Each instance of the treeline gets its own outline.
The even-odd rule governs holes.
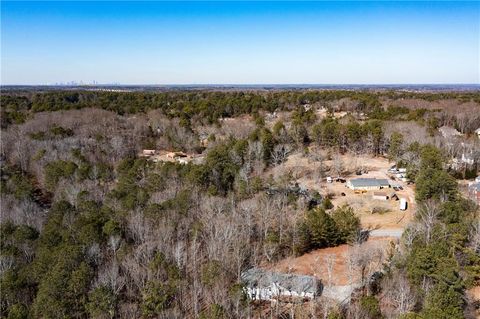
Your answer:
[[[386,152],[388,145],[384,135],[383,123],[378,120],[370,120],[363,123],[353,120],[341,123],[337,120],[331,117],[327,117],[312,127],[312,134],[313,140],[317,142],[319,146],[336,147],[342,152],[369,152],[375,155]]]
[[[113,111],[119,114],[131,114],[160,108],[167,116],[182,118],[187,121],[196,117],[211,123],[223,117],[231,117],[263,111],[271,111],[289,109],[298,105],[317,103],[327,103],[344,98],[348,98],[357,102],[357,109],[361,111],[380,106],[382,97],[388,97],[398,99],[409,97],[429,100],[429,101],[449,98],[464,101],[474,100],[480,102],[479,93],[442,93],[428,94],[397,92],[374,92],[366,91],[326,90],[320,91],[310,90],[308,91],[287,91],[265,92],[255,91],[247,92],[199,91],[143,92],[105,92],[83,91],[60,91],[37,93],[27,92],[23,94],[17,92],[11,93],[5,92],[1,93],[2,117],[2,125],[4,126],[10,123],[22,123],[26,118],[29,112],[36,112],[78,109],[92,107]]]
[[[392,99],[405,99],[409,98],[418,99],[429,101],[435,101],[453,99],[457,99],[462,102],[466,102],[473,101],[480,104],[480,95],[476,92],[415,92],[397,91],[391,90],[384,93],[384,97],[385,96]]]

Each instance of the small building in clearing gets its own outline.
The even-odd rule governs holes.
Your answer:
[[[152,156],[156,154],[156,150],[144,149],[140,155],[140,156],[144,157],[148,157]]]
[[[389,196],[384,192],[374,192],[372,198],[378,200],[384,200],[384,201],[388,200]]]
[[[188,154],[183,152],[165,151],[156,151],[155,155],[146,157],[153,162],[157,163],[166,162],[176,162],[180,164],[186,164],[192,162],[199,164],[203,163],[204,156],[200,155],[192,154]]]
[[[189,156],[186,153],[182,152],[169,152],[165,155],[169,158],[175,159],[178,158],[183,158]]]
[[[245,286],[244,290],[249,299],[254,300],[271,300],[285,298],[300,298],[311,299],[322,294],[323,286],[320,280],[312,276],[289,274],[279,273],[257,268],[251,268],[240,275]]]
[[[385,188],[389,188],[390,184],[388,180],[387,179],[365,178],[359,178],[355,179],[352,179],[348,181],[346,186],[351,189],[354,190],[366,190],[364,191],[373,190],[379,190]]]

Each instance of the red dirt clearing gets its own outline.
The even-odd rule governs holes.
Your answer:
[[[284,273],[289,273],[314,276],[322,280],[325,284],[336,285],[348,285],[357,282],[359,279],[358,273],[353,266],[349,266],[349,257],[354,247],[345,244],[339,246],[315,250],[311,252],[295,258],[287,258],[274,265],[270,265],[265,267],[271,270]],[[388,238],[380,238],[371,238],[365,244],[361,244],[373,249],[379,246],[385,252],[396,239]],[[329,258],[332,265],[331,270],[331,276],[329,276],[328,271]],[[332,282],[328,282],[330,277]]]

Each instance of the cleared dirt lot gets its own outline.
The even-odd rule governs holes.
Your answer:
[[[400,198],[405,198],[408,203],[408,208],[405,212],[400,210],[399,201],[393,200],[384,201],[372,199],[373,191],[360,194],[356,194],[343,183],[337,182],[327,183],[325,177],[321,177],[320,171],[322,166],[325,172],[323,176],[335,176],[329,170],[335,165],[333,160],[324,160],[322,165],[313,155],[304,155],[300,153],[291,154],[285,163],[272,169],[273,176],[278,177],[289,171],[302,187],[315,190],[325,196],[332,196],[332,202],[336,207],[347,204],[352,207],[361,220],[362,227],[369,229],[380,229],[403,230],[412,219],[415,208],[414,185],[409,185],[399,180],[391,181],[396,184],[402,186],[403,190],[396,191],[391,188],[382,190],[390,196],[394,193]],[[347,180],[355,178],[382,178],[391,180],[387,171],[393,164],[384,158],[361,155],[357,156],[347,154],[336,156],[335,161],[340,161],[345,172],[350,172],[341,176]],[[369,172],[359,176],[353,174],[359,167]],[[383,213],[371,213],[375,209],[383,211]],[[324,158],[328,158],[328,154],[319,154]]]
[[[335,197],[332,201],[335,206],[340,206],[346,204],[352,207],[361,221],[362,227],[365,229],[404,229],[411,220],[413,216],[412,211],[412,204],[407,211],[401,211],[399,208],[399,201],[391,200],[384,201],[372,199],[372,192],[368,192],[363,194],[354,194],[354,192],[350,190],[344,191],[346,195],[345,197]],[[409,198],[405,191],[398,191],[400,192],[394,192],[400,197]],[[373,213],[374,210],[386,211],[382,213]],[[409,203],[411,203],[411,199],[408,199]]]
[[[322,280],[323,284],[327,286],[331,285],[336,286],[352,285],[358,282],[360,278],[360,273],[355,266],[353,261],[354,257],[351,256],[356,248],[345,244],[340,246],[315,250],[311,252],[295,258],[287,258],[273,265],[267,265],[267,268],[280,272],[308,275],[314,276]],[[396,243],[395,239],[383,237],[384,238],[373,238],[363,244],[363,249],[372,250],[378,250],[382,251],[382,255],[372,263],[371,268],[374,269],[378,268],[385,259],[389,249]],[[328,266],[330,262],[333,267]],[[329,274],[329,267],[332,273]]]

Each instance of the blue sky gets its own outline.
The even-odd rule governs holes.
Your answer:
[[[168,2],[39,2],[1,1],[1,84],[43,84],[72,81],[132,84],[333,84],[462,83],[480,83],[480,2],[393,2],[389,1],[375,2]]]

